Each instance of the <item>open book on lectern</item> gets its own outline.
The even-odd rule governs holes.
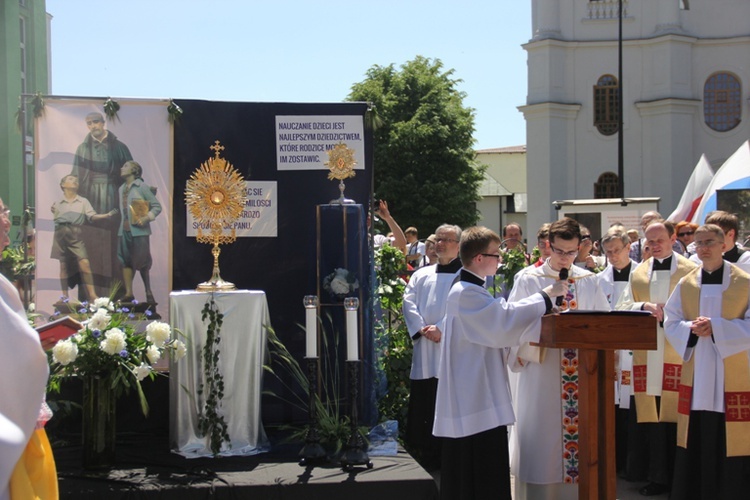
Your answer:
[[[602,315],[625,316],[639,316],[648,315],[652,314],[648,311],[636,310],[614,310],[610,311],[592,310],[569,309],[564,311],[560,312],[560,314],[571,314],[594,315]]]

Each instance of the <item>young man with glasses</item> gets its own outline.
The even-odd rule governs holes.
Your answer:
[[[447,301],[444,333],[441,342],[441,357],[436,410],[433,433],[442,438],[441,499],[511,499],[508,453],[507,426],[514,422],[506,365],[506,348],[516,345],[523,340],[539,341],[541,316],[552,309],[553,297],[563,295],[567,288],[567,282],[555,280],[526,300],[513,304],[508,303],[502,298],[494,299],[484,287],[486,277],[494,274],[500,255],[500,236],[485,227],[472,227],[461,233],[460,258],[463,265],[459,281],[451,288]]]
[[[717,210],[709,213],[705,220],[705,224],[713,224],[718,226],[722,229],[726,243],[723,259],[736,265],[746,272],[750,272],[750,252],[737,244],[737,237],[739,230],[739,220],[737,216],[721,210]],[[700,263],[700,259],[696,250],[690,258],[693,262]]]
[[[657,349],[650,351],[633,351],[633,386],[638,423],[636,432],[648,437],[648,466],[647,478],[650,482],[638,492],[644,496],[652,496],[666,493],[671,487],[674,460],[679,382],[678,378],[682,363],[681,357],[665,340],[663,326],[663,313],[664,305],[680,279],[697,266],[672,249],[676,236],[673,223],[660,219],[650,222],[645,231],[647,244],[651,249],[652,257],[640,263],[633,273],[629,284],[616,308],[623,310],[647,310],[659,320],[657,327]]]
[[[428,470],[440,469],[440,441],[432,435],[435,412],[435,403],[438,381],[438,369],[443,325],[440,324],[445,314],[446,302],[449,290],[456,279],[462,264],[458,256],[461,227],[445,224],[437,228],[435,234],[438,263],[420,268],[413,273],[405,290],[402,308],[408,331],[413,341],[412,365],[410,375],[410,392],[406,432],[406,442],[424,467]]]
[[[750,276],[721,257],[730,242],[718,225],[707,224],[698,228],[695,234],[696,251],[702,265],[684,276],[665,305],[665,331],[668,340],[683,360],[680,383],[680,404],[678,408],[677,439],[674,479],[670,499],[685,499],[744,498],[750,490],[750,477],[746,474],[750,467],[750,407],[745,397],[750,391],[750,364],[747,359],[750,346]]]
[[[511,472],[516,476],[514,497],[518,500],[543,498],[578,499],[578,451],[577,349],[549,349],[530,345],[528,342],[511,349],[509,359],[511,370],[519,372],[514,403],[518,419],[513,431],[514,449]],[[568,217],[552,223],[549,230],[549,243],[552,254],[541,267],[527,269],[516,281],[508,299],[511,304],[529,297],[558,280],[563,269],[567,271],[569,288],[559,307],[566,309],[609,310],[609,305],[606,297],[599,287],[596,275],[573,265],[581,242],[581,233],[579,223]],[[536,322],[533,327],[538,335],[542,325]]]

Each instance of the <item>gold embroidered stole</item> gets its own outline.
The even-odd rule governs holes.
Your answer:
[[[682,359],[668,342],[664,342],[664,359],[660,411],[657,412],[655,397],[647,394],[647,350],[633,350],[633,393],[635,398],[637,418],[638,423],[669,422],[677,422],[677,405],[679,397],[678,393]],[[631,287],[635,302],[650,302],[650,278],[649,271],[652,267],[653,257],[638,265],[631,278]],[[670,276],[669,290],[670,295],[680,279],[697,266],[683,256],[675,255],[677,262],[677,268]]]
[[[750,455],[750,369],[747,352],[741,352],[724,359],[724,385],[726,440],[727,453],[729,457]],[[730,266],[730,284],[722,294],[722,319],[736,319],[743,318],[747,308],[750,277],[736,266]],[[683,366],[679,392],[677,445],[686,449],[694,376],[694,355]],[[700,288],[697,277],[702,268],[698,268],[687,275],[681,287],[681,300],[685,320],[694,320],[700,313]]]

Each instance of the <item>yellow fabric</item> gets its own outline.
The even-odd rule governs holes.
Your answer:
[[[660,411],[657,412],[655,397],[637,389],[634,383],[633,388],[636,405],[637,423],[670,422],[677,422],[678,415],[677,411],[678,393],[674,391],[663,391],[661,396]],[[650,276],[649,272],[652,268],[653,257],[637,266],[631,278],[631,288],[633,296],[635,302],[650,302]],[[694,263],[679,255],[673,254],[677,262],[675,272],[670,275],[669,292],[672,293],[680,279],[697,267]],[[668,342],[665,342],[664,351],[664,364],[681,365],[682,361],[681,357]],[[633,355],[633,372],[637,372],[637,367],[647,367],[647,350],[634,350]]]
[[[10,500],[55,500],[59,498],[57,476],[53,453],[45,431],[42,427],[36,430],[31,437],[11,476],[10,483]]]
[[[746,312],[750,285],[750,276],[735,266],[730,267],[729,285],[722,294],[722,318],[730,320],[743,318]],[[724,392],[750,392],[750,368],[747,352],[742,352],[724,359]],[[678,425],[677,445],[686,449],[690,411],[690,399],[694,377],[694,356],[683,365],[680,393],[685,400],[677,421]],[[727,456],[750,456],[750,422],[733,422],[726,422],[726,438]],[[700,288],[697,278],[702,268],[698,268],[686,276],[681,287],[681,302],[685,320],[691,321],[698,317],[700,309]]]

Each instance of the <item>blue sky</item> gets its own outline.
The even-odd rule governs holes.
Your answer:
[[[47,0],[47,11],[51,16],[52,95],[206,99],[221,101],[296,102],[342,102],[354,83],[364,80],[366,71],[374,65],[400,65],[418,55],[442,60],[445,69],[455,69],[454,77],[463,80],[458,89],[466,93],[465,105],[475,108],[475,149],[482,149],[525,144],[525,121],[516,107],[526,102],[526,53],[520,46],[531,38],[530,1],[467,0],[463,2],[443,0],[312,1],[296,0],[129,0],[125,1]]]

